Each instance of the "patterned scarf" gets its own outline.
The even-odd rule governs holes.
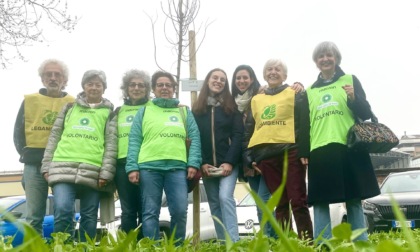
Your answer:
[[[235,97],[235,101],[238,107],[238,110],[242,113],[246,110],[248,109],[250,102],[252,98],[251,93],[250,95],[251,91],[249,90],[247,90],[243,95],[239,94]]]
[[[213,97],[209,96],[207,99],[207,105],[209,105],[215,107],[221,106],[221,104],[223,101],[223,99],[218,97],[218,98]]]

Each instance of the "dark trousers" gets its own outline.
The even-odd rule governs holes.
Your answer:
[[[121,211],[122,209],[121,218],[121,230],[127,233],[131,230],[136,229],[140,225],[142,221],[141,192],[140,187],[131,183],[128,179],[128,175],[125,171],[125,163],[118,163],[116,170],[115,181],[121,205]],[[138,239],[142,238],[141,229],[139,229],[139,234]]]
[[[299,237],[303,238],[302,234],[306,233],[305,237],[313,239],[313,228],[307,204],[306,181],[305,183],[306,171],[306,167],[302,164],[297,156],[297,150],[288,150],[288,169],[285,189],[275,211],[277,220],[284,225],[284,223],[290,223],[289,202],[290,204],[296,224]],[[284,153],[283,153],[275,157],[261,161],[257,166],[261,169],[266,184],[272,194],[277,190],[281,183],[283,178],[283,165]]]

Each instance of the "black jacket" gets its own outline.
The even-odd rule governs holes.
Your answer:
[[[241,154],[241,144],[243,133],[243,129],[242,114],[237,110],[232,114],[226,114],[221,106],[216,107],[208,106],[206,113],[201,115],[194,114],[194,116],[200,132],[202,155],[202,164],[210,164],[217,167],[224,163],[228,163],[233,166],[240,162]],[[214,164],[213,159],[211,116],[213,110],[214,112],[214,132],[216,155],[216,164]]]

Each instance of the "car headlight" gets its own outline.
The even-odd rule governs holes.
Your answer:
[[[374,211],[377,209],[375,204],[371,203],[367,201],[364,201],[363,203],[363,207],[365,210]]]

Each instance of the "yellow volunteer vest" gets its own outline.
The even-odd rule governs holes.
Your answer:
[[[38,93],[39,94],[35,94],[25,95],[24,98],[25,128],[26,146],[32,148],[45,148],[47,144],[49,135],[55,120],[65,104],[75,101],[73,97],[68,95],[64,97],[58,98],[49,97]]]
[[[271,95],[259,94],[252,98],[251,103],[252,114],[255,121],[255,126],[254,131],[248,146],[249,148],[260,144],[275,143],[295,143],[294,107],[295,105],[295,92],[289,87],[277,94],[272,96]]]

